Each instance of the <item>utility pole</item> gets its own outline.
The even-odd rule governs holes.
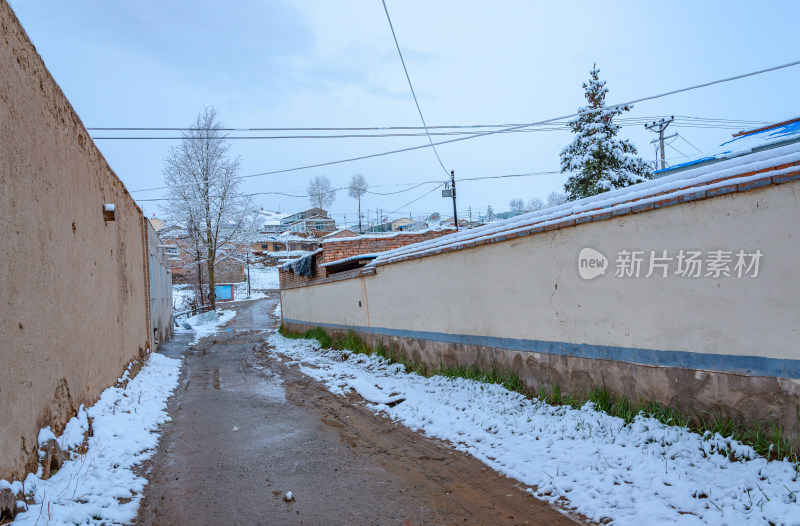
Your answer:
[[[459,229],[457,213],[456,204],[456,188],[454,176],[454,170],[451,170],[451,179],[450,184],[451,182],[452,196],[453,203],[454,221],[457,232]]]
[[[251,296],[251,287],[250,272],[250,268],[249,253],[246,257],[247,268],[247,272],[248,292],[247,297],[250,298]]]
[[[670,123],[674,121],[674,116],[672,116],[668,119],[663,119],[644,125],[646,129],[655,132],[659,134],[659,138],[650,142],[652,143],[658,141],[660,148],[660,162],[662,170],[666,168],[665,153],[664,132]]]
[[[471,204],[468,208],[469,218],[469,222],[471,225],[472,221],[472,211]]]
[[[454,174],[455,171],[451,170],[451,180],[444,183],[445,188],[442,192],[442,197],[452,197],[453,203],[453,210],[454,216],[453,216],[455,227],[457,231],[459,230],[456,203],[456,192]]]

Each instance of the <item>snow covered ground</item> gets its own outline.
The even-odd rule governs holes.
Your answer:
[[[279,282],[278,267],[266,267],[258,265],[251,265],[250,269],[251,291],[251,297],[255,298],[257,290],[275,289],[279,289]],[[235,298],[240,299],[245,297],[247,293],[247,282],[245,281],[236,285]],[[261,294],[256,297],[265,297],[265,294]]]
[[[81,444],[91,418],[93,434],[88,439],[88,451],[84,454],[72,453],[55,475],[45,481],[41,479],[41,467],[36,475],[31,474],[24,480],[24,493],[32,493],[34,502],[13,523],[22,525],[125,524],[134,519],[147,481],[132,470],[154,454],[159,439],[158,426],[170,419],[165,410],[167,401],[178,382],[180,360],[171,359],[159,354],[151,354],[149,360],[136,377],[129,381],[125,388],[111,387],[105,390],[96,404],[88,409],[80,408],[78,415],[69,421],[63,434],[57,440],[63,450],[73,449]],[[50,438],[56,438],[48,427],[39,433],[40,445]],[[0,481],[0,487],[23,490],[23,483]],[[127,371],[120,380],[129,377]]]
[[[251,299],[262,299],[267,295],[256,291],[270,289],[279,289],[278,267],[266,267],[256,264],[250,266],[251,292]],[[175,310],[180,311],[185,310],[190,308],[190,303],[194,296],[194,290],[189,284],[177,284],[173,286],[173,303]],[[243,300],[247,295],[247,282],[245,281],[234,285],[234,296],[236,300]]]
[[[267,338],[275,351],[295,359],[304,373],[325,383],[332,392],[343,394],[353,389],[368,401],[368,406],[413,429],[451,442],[456,449],[469,453],[496,470],[532,487],[528,491],[545,500],[567,499],[567,506],[591,519],[620,525],[681,524],[800,524],[800,478],[797,465],[784,461],[770,461],[756,456],[752,448],[718,435],[703,437],[684,428],[664,425],[655,419],[640,417],[627,426],[623,420],[594,410],[591,402],[579,409],[533,401],[498,385],[436,376],[428,378],[406,372],[401,364],[388,365],[382,358],[354,354],[343,360],[343,352],[321,349],[315,340],[291,340],[274,333]]]
[[[251,289],[255,290],[272,289],[279,289],[278,267],[265,267],[253,265],[250,267]]]
[[[211,311],[195,315],[185,320],[179,322],[175,330],[176,333],[185,332],[194,332],[194,337],[193,344],[197,343],[201,338],[208,336],[218,331],[223,325],[231,320],[236,315],[236,311],[229,310],[215,312]],[[190,326],[190,328],[185,328],[184,323]]]
[[[190,304],[194,297],[194,291],[189,284],[176,284],[172,286],[173,306],[176,311],[182,311],[190,308]]]

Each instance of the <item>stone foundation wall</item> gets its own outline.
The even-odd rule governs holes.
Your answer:
[[[674,367],[650,366],[623,362],[510,350],[501,348],[461,344],[378,334],[352,329],[334,329],[329,327],[324,330],[333,338],[346,336],[349,330],[353,330],[367,346],[374,349],[379,345],[397,352],[410,361],[423,363],[432,368],[464,366],[488,370],[494,367],[502,371],[513,371],[532,393],[543,387],[559,386],[562,394],[583,395],[596,386],[606,385],[617,395],[624,395],[633,400],[657,400],[663,403],[678,405],[685,411],[696,415],[708,411],[723,411],[743,421],[778,421],[791,433],[797,434],[800,430],[797,414],[800,395],[800,380],[696,370]],[[302,333],[317,326],[283,320],[286,328],[295,332]]]

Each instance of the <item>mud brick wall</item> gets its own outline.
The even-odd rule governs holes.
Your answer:
[[[146,218],[92,141],[86,129],[49,72],[6,0],[0,0],[0,211],[0,251],[2,255],[0,297],[0,479],[21,479],[36,467],[38,429],[48,425],[58,435],[81,404],[92,405],[107,386],[114,384],[130,360],[146,354],[150,346]],[[104,221],[103,204],[116,204],[115,221]]]

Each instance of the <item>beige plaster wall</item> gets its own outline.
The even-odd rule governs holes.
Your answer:
[[[716,354],[800,359],[800,279],[796,279],[800,260],[800,182],[795,182],[675,206],[454,252],[378,267],[376,275],[282,292],[284,318],[307,321],[421,331]],[[758,278],[685,278],[678,276],[644,278],[646,265],[640,278],[615,278],[615,256],[622,249],[669,251],[674,255],[681,249],[763,251]],[[578,253],[586,246],[600,251],[610,260],[607,274],[586,282],[578,275]]]
[[[530,389],[549,384],[579,395],[601,382],[618,394],[676,404],[695,413],[723,408],[744,420],[779,421],[790,434],[800,433],[800,379],[795,375],[800,354],[800,281],[797,277],[800,249],[800,180],[645,212],[378,267],[373,275],[281,291],[284,322],[290,330],[302,331],[318,325],[337,335],[352,326],[369,345],[382,344],[427,365],[496,367],[512,369]],[[758,277],[687,278],[674,275],[645,277],[650,268],[643,266],[640,278],[615,278],[617,253],[621,250],[666,251],[674,257],[680,250],[762,251]],[[585,281],[578,273],[578,254],[587,247],[600,251],[610,260],[606,275]],[[794,375],[771,375],[765,363],[774,365],[778,359],[794,365]],[[634,359],[621,358],[628,351]]]
[[[35,465],[37,431],[48,424],[58,432],[81,404],[90,404],[122,374],[125,364],[149,348],[148,333],[144,221],[141,212],[90,139],[86,130],[48,71],[5,0],[0,0],[0,233],[0,402],[0,478],[21,477]],[[103,203],[116,204],[116,222],[103,221]]]

